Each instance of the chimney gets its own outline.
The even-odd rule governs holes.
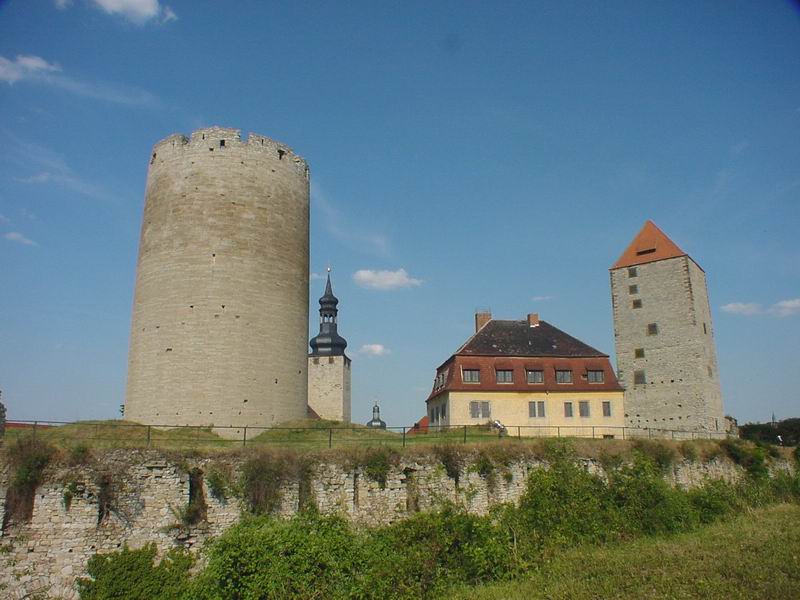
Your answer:
[[[476,333],[493,318],[490,310],[478,310],[475,314],[475,329]]]
[[[539,317],[538,313],[529,313],[527,316],[528,323],[529,327],[535,327],[539,326]]]

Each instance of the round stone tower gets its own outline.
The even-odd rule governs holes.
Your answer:
[[[309,246],[309,170],[304,160],[275,140],[252,134],[242,142],[239,130],[213,127],[192,132],[191,138],[175,134],[156,144],[150,158],[135,285],[125,409],[125,419],[151,425],[214,425],[221,434],[240,438],[242,427],[268,426],[306,416]]]

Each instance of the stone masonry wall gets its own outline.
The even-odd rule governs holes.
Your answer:
[[[189,501],[189,469],[198,468],[208,473],[211,458],[173,460],[154,450],[114,450],[88,465],[49,467],[46,483],[37,489],[31,523],[9,526],[0,539],[0,593],[2,597],[21,599],[32,595],[69,600],[77,598],[74,579],[85,574],[86,563],[93,554],[118,550],[125,544],[134,549],[155,542],[160,554],[178,546],[197,552],[205,541],[225,531],[240,519],[243,509],[236,497],[221,501],[214,498],[204,480],[203,491],[207,508],[207,521],[190,528],[178,527],[177,511]],[[415,512],[433,509],[444,501],[457,503],[472,513],[483,514],[496,503],[516,502],[524,492],[528,473],[547,464],[532,458],[515,462],[489,482],[469,466],[462,470],[458,484],[446,474],[443,465],[431,456],[404,457],[391,471],[384,488],[361,472],[330,461],[319,464],[311,474],[311,488],[315,503],[323,514],[341,514],[359,526],[380,526],[399,520]],[[667,477],[675,484],[686,487],[699,485],[708,477],[733,481],[741,476],[742,470],[726,460],[716,459],[706,463],[678,462]],[[297,512],[300,498],[298,480],[284,484],[279,515],[287,517]],[[104,496],[98,482],[105,478],[112,483],[110,509],[103,517],[100,499]],[[5,512],[5,491],[10,473],[4,467],[0,490],[0,513]],[[234,478],[244,459],[234,456],[225,459]],[[602,474],[602,468],[596,460],[580,459],[587,470]]]
[[[625,388],[626,425],[631,427],[677,429],[704,431],[724,431],[725,427],[710,310],[704,273],[688,255],[635,266],[638,274],[632,278],[627,267],[610,271],[617,360],[620,382]],[[635,384],[635,371],[644,372],[645,384]],[[648,334],[648,324],[657,324],[658,334]],[[636,358],[636,349],[644,350],[644,356]],[[634,299],[642,302],[640,308],[633,308]],[[631,293],[630,286],[636,286],[637,292]]]
[[[253,133],[243,141],[238,130],[214,127],[194,131],[190,138],[175,134],[155,145],[150,160],[138,258],[130,344],[125,419],[152,425],[268,426],[306,416],[307,378],[309,219],[309,181],[307,163],[284,145]],[[241,429],[219,429],[219,434],[241,437]]]
[[[351,419],[351,362],[348,357],[341,355],[335,356],[308,356],[308,404],[321,418],[349,423]]]

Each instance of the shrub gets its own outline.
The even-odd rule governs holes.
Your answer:
[[[70,447],[68,451],[67,461],[70,465],[74,466],[87,464],[90,461],[92,454],[91,450],[87,444],[83,443],[79,443]]]
[[[510,536],[518,541],[521,555],[528,558],[537,556],[546,545],[574,544],[584,542],[600,542],[616,539],[620,532],[619,514],[611,499],[604,481],[573,462],[569,454],[569,446],[559,445],[552,447],[549,453],[551,463],[549,469],[537,469],[530,474],[526,491],[520,501],[518,509],[506,511],[502,514],[501,519]]]
[[[688,492],[689,501],[695,510],[701,523],[705,524],[710,523],[730,514],[742,507],[742,501],[735,486],[722,480],[711,479],[705,482],[703,486],[693,489]]]
[[[680,443],[679,447],[679,451],[684,458],[690,462],[697,462],[699,455],[697,445],[693,442],[685,441]]]
[[[29,437],[25,437],[18,440],[7,448],[7,457],[12,469],[9,485],[6,496],[6,506],[3,523],[4,530],[10,521],[20,522],[30,520],[32,515],[35,492],[37,487],[41,484],[44,471],[56,452],[55,448],[44,442]]]
[[[311,512],[300,514],[289,520],[281,520],[265,516],[247,518],[217,538],[210,546],[207,566],[194,583],[187,597],[201,599],[225,599],[229,598],[250,599],[333,598],[359,597],[355,592],[364,585],[359,576],[371,558],[358,536],[341,517],[323,517]]]
[[[677,457],[677,453],[674,447],[664,442],[652,440],[638,439],[633,442],[634,452],[649,459],[664,473],[668,471],[673,465]]]
[[[78,486],[75,481],[71,480],[65,484],[64,490],[62,495],[62,499],[65,510],[68,511],[70,510],[72,501],[75,495],[79,493]]]
[[[434,446],[433,450],[435,454],[444,467],[447,474],[458,486],[464,463],[464,458],[462,450],[454,444],[447,444]]]
[[[479,451],[473,466],[475,470],[486,482],[488,490],[493,491],[496,485],[496,468],[494,463],[488,453],[483,450]]]
[[[632,465],[626,466],[617,471],[610,481],[609,490],[614,502],[618,508],[623,520],[625,530],[631,534],[643,533],[648,535],[678,532],[692,528],[697,523],[697,516],[685,492],[671,487],[664,479],[655,463],[649,459],[639,458]]]
[[[291,470],[286,457],[276,454],[260,453],[247,460],[242,466],[239,487],[250,511],[256,515],[273,513],[279,506],[281,501],[281,488]]]
[[[222,503],[226,502],[229,486],[229,478],[217,467],[213,467],[206,473],[206,483],[210,493],[213,498]]]
[[[720,446],[732,461],[743,467],[750,477],[755,478],[765,478],[769,476],[769,471],[767,465],[766,453],[763,448],[758,447],[738,439],[728,438],[720,442]]]
[[[385,488],[387,481],[389,472],[392,467],[398,463],[399,455],[396,450],[389,448],[380,447],[368,449],[363,457],[361,457],[361,465],[366,476],[373,481],[377,482],[382,490]]]
[[[440,511],[432,513],[420,513],[404,521],[372,532],[370,554],[376,557],[369,570],[369,588],[382,580],[387,587],[377,597],[393,596],[407,598],[421,598],[437,595],[449,586],[458,583],[474,584],[503,577],[513,570],[512,547],[503,530],[494,525],[489,518],[469,514],[448,504]]]
[[[120,551],[104,555],[96,554],[89,559],[86,570],[91,578],[79,578],[76,583],[82,600],[108,600],[112,599],[141,600],[176,600],[182,597],[188,582],[188,573],[193,561],[189,555],[183,551],[173,550],[157,564],[153,564],[157,550],[154,543],[137,550],[131,550],[125,547]]]

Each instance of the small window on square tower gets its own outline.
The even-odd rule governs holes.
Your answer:
[[[219,144],[220,148],[226,147],[225,146],[226,144],[224,139],[221,139]]]
[[[636,309],[642,308],[642,300],[640,299],[634,299],[632,302],[632,306],[635,310]]]
[[[637,267],[632,267],[628,268],[628,275],[630,278],[637,277],[638,275],[638,271]]]
[[[704,334],[705,334],[709,333],[707,331],[707,326],[705,322],[704,321],[703,326]]]
[[[634,385],[645,385],[646,381],[645,370],[635,370],[634,373]]]
[[[651,323],[647,325],[647,334],[650,335],[657,335],[658,333],[658,325],[655,323]]]
[[[636,348],[634,351],[634,357],[637,358],[644,358],[645,354],[645,350],[642,348]]]
[[[638,294],[638,285],[630,285],[629,288],[629,294],[633,295],[634,294]]]

